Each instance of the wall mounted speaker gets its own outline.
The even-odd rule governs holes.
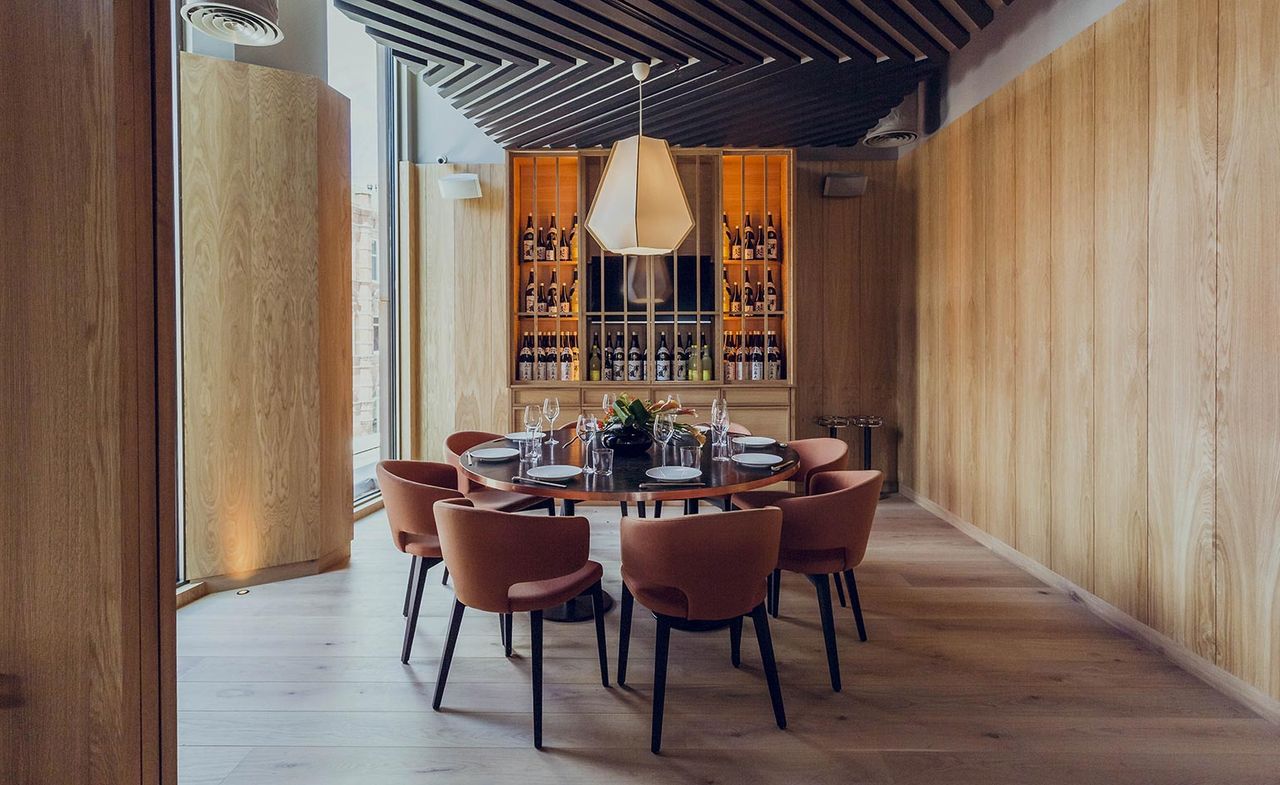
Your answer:
[[[859,197],[865,194],[867,185],[867,176],[859,174],[848,174],[838,173],[824,176],[822,196],[827,197],[841,198],[854,197]]]

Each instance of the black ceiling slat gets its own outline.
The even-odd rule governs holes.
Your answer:
[[[990,6],[983,0],[953,0],[956,4],[969,18],[974,23],[980,28],[984,28],[994,20],[994,12]]]
[[[899,8],[890,0],[860,0],[861,4],[870,12],[877,16],[931,60],[945,60],[949,54],[946,49],[927,32],[918,26],[913,19]]]
[[[924,80],[944,68],[951,52],[968,42],[970,34],[1002,13],[1004,0],[338,0],[335,6],[422,74],[422,79],[495,142],[507,146],[605,146],[636,131],[638,110],[629,65],[637,60],[655,63],[645,87],[645,132],[679,145],[710,144],[769,146],[852,144]]]
[[[440,23],[431,17],[401,6],[394,0],[334,0],[334,6],[345,13],[358,9],[361,20],[366,26],[376,26],[410,40],[429,38],[430,44],[463,57],[497,63],[505,59],[517,62],[537,63],[537,54],[531,54],[528,48],[505,46],[490,37],[467,36],[464,32]]]
[[[849,59],[857,60],[860,56],[875,62],[876,54],[864,48],[862,44],[825,18],[797,0],[762,0],[774,13],[787,19],[793,24],[802,28],[811,36],[820,40],[826,45]]]
[[[968,31],[957,21],[950,14],[937,0],[904,0],[910,7],[916,10],[919,14],[954,46],[958,48],[965,46],[968,42],[970,37]]]
[[[858,10],[844,3],[816,0],[805,0],[810,7],[817,5],[824,12],[830,15],[871,46],[878,50],[889,59],[900,61],[914,61],[914,55],[872,21]]]
[[[632,4],[643,10],[655,5],[668,9],[668,13],[678,14],[703,30],[730,40],[752,52],[781,61],[798,63],[801,56],[779,45],[769,37],[760,35],[751,29],[732,23],[731,18],[702,0],[659,0],[655,3],[648,0],[631,0]]]

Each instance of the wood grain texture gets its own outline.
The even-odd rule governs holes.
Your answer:
[[[1096,96],[1094,233],[1096,246],[1094,281],[1094,445],[1093,482],[1094,552],[1093,593],[1139,619],[1147,620],[1147,476],[1146,453],[1147,276],[1148,94],[1149,0],[1133,0],[1095,25]]]
[[[1280,366],[1274,341],[1280,333],[1280,271],[1274,261],[1280,234],[1275,218],[1280,207],[1280,166],[1275,153],[1280,134],[1280,8],[1265,0],[1244,0],[1221,5],[1217,178],[1218,198],[1216,481],[1216,624],[1217,660],[1224,668],[1280,698],[1280,473]]]
[[[1210,659],[1215,657],[1214,509],[1216,317],[1217,4],[1198,0],[1153,3],[1151,9],[1149,250],[1148,475],[1150,618],[1151,625]]]
[[[511,349],[507,334],[509,319],[507,288],[508,210],[507,166],[503,165],[413,165],[418,183],[416,193],[421,202],[421,247],[406,250],[418,275],[416,287],[424,316],[410,345],[418,347],[423,395],[413,403],[423,427],[414,457],[442,461],[444,438],[459,430],[506,432],[511,410],[508,384]],[[465,171],[479,175],[483,197],[469,200],[446,200],[440,196],[437,181],[443,175]],[[539,181],[539,191],[548,209],[557,202],[554,160],[551,169]],[[559,192],[565,195],[570,180],[562,175]],[[551,185],[544,195],[544,180]]]
[[[1051,107],[1051,61],[1045,59],[1015,79],[1014,155],[1016,285],[1015,412],[1015,507],[1017,522],[1014,543],[1022,551],[1043,564],[1051,563],[1050,514],[1052,483],[1049,454],[1051,397],[1050,379],[1051,307],[1051,209],[1052,173],[1050,151]]]
[[[168,70],[170,53],[169,20],[168,4],[82,1],[56,4],[18,0],[0,5],[0,69],[11,82],[0,95],[0,163],[6,186],[0,196],[0,307],[5,326],[0,341],[0,390],[8,409],[0,424],[6,520],[0,534],[0,779],[14,784],[135,782],[155,785],[172,770],[173,708],[173,609],[175,512],[165,495],[171,493],[175,430],[168,396],[176,396],[173,312],[172,184]]]
[[[1050,374],[1052,405],[1050,423],[1051,470],[1054,486],[1051,501],[1051,568],[1076,583],[1092,590],[1093,530],[1093,410],[1094,164],[1094,95],[1093,32],[1092,28],[1069,42],[1050,56],[1052,73],[1051,94],[1052,228]]]
[[[314,77],[193,55],[182,55],[183,308],[186,549],[188,574],[192,579],[243,574],[278,566],[314,561],[347,544],[351,533],[351,478],[350,207],[347,101]]]
[[[663,755],[647,751],[655,626],[649,613],[634,614],[627,688],[599,686],[592,625],[547,624],[544,665],[545,752],[531,749],[528,618],[516,617],[513,658],[503,658],[494,616],[467,611],[440,712],[429,709],[452,590],[428,579],[412,660],[399,664],[405,558],[390,542],[380,514],[358,524],[351,569],[263,587],[247,597],[213,595],[182,609],[179,620],[183,659],[181,707],[185,778],[226,776],[225,785],[446,781],[450,783],[680,783],[727,780],[758,785],[803,779],[815,783],[1027,783],[1111,782],[1122,783],[1229,781],[1264,785],[1280,764],[1280,731],[1087,611],[1067,592],[1043,584],[907,501],[882,502],[858,578],[870,640],[859,644],[847,610],[836,615],[840,659],[850,677],[842,693],[830,692],[812,587],[802,579],[783,578],[780,619],[769,620],[790,722],[785,733],[774,728],[750,635],[745,638],[741,673],[730,667],[727,634],[677,634],[672,642]],[[603,564],[605,590],[619,593],[617,506],[583,504],[577,510],[592,522],[592,558]],[[617,653],[617,610],[604,617],[611,666]]]

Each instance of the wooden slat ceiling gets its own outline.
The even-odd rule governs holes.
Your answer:
[[[338,8],[361,24],[494,140],[507,147],[582,147],[605,145],[636,132],[637,91],[629,69],[634,61],[650,61],[654,66],[645,87],[645,133],[684,146],[851,146],[923,81],[943,69],[950,53],[967,44],[972,34],[990,23],[1008,0],[335,0]]]

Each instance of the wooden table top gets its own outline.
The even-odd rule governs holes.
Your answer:
[[[776,473],[764,468],[751,468],[732,461],[714,461],[710,444],[701,449],[702,486],[677,486],[669,489],[639,488],[640,484],[657,482],[644,474],[648,469],[662,465],[662,448],[656,444],[651,450],[636,456],[615,452],[612,476],[605,477],[584,473],[563,482],[567,488],[512,482],[512,477],[530,468],[517,458],[502,462],[469,462],[465,453],[461,460],[462,469],[468,478],[487,487],[533,495],[579,501],[664,501],[717,497],[760,488],[789,479],[798,469],[797,463]],[[570,428],[555,432],[560,444],[550,445],[544,439],[541,459],[537,465],[562,464],[583,467],[585,455],[581,441],[574,440]],[[775,443],[769,448],[751,448],[750,452],[777,454],[785,461],[799,460],[795,449]],[[472,448],[504,447],[519,448],[517,443],[503,437]],[[667,450],[667,465],[676,464],[676,453],[674,447]]]

